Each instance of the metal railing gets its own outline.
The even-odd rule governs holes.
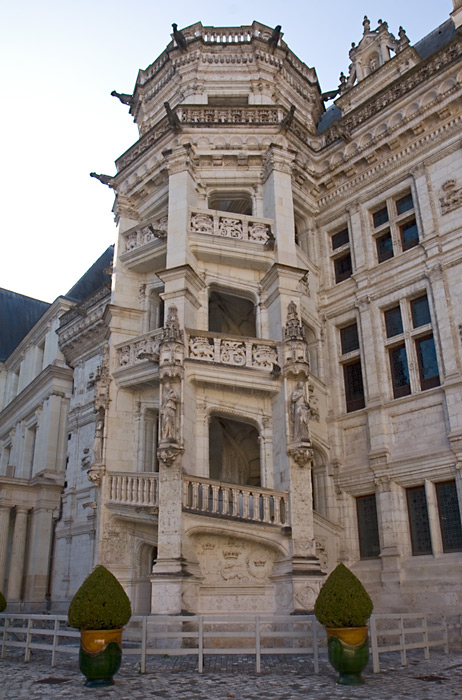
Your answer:
[[[290,520],[289,511],[289,498],[287,492],[271,490],[257,487],[223,483],[191,476],[183,476],[183,509],[210,515],[218,515],[239,520],[244,520],[279,526],[287,526]]]

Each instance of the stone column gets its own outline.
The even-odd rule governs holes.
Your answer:
[[[295,240],[295,229],[292,187],[292,164],[296,153],[288,151],[273,143],[268,150],[263,176],[264,180],[264,194],[263,198],[264,208],[264,216],[274,219],[276,235],[277,255],[277,262],[287,265],[297,266],[297,256]]]
[[[49,566],[51,550],[53,523],[53,509],[46,507],[40,506],[33,509],[32,516],[29,541],[30,545],[28,556],[28,563],[25,590],[25,600],[29,602],[39,602],[44,606],[46,598]]]
[[[19,601],[21,597],[21,591],[24,568],[24,563],[26,544],[28,508],[16,506],[16,515],[13,536],[8,584],[7,597],[8,601]]]
[[[388,476],[380,476],[375,479],[376,489],[377,516],[379,529],[380,541],[380,555],[382,562],[382,569],[381,578],[384,585],[400,584],[400,552],[398,547],[395,517],[395,505],[393,497],[393,488],[391,480]]]
[[[6,566],[8,543],[10,512],[10,508],[6,506],[0,506],[0,591],[4,592],[4,582],[6,570]]]

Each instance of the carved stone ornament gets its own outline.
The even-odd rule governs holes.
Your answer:
[[[296,304],[292,301],[288,304],[287,315],[287,319],[286,324],[283,328],[283,336],[284,340],[305,340],[305,335],[303,327],[298,316]]]
[[[313,458],[313,452],[310,441],[305,441],[305,444],[300,445],[292,447],[287,450],[287,454],[292,458],[299,467],[304,468],[308,464],[312,462]]]
[[[197,214],[191,214],[190,229],[192,233],[201,233],[212,234],[214,233],[213,216],[204,214],[197,213]]]
[[[213,361],[215,353],[214,345],[210,343],[209,338],[201,336],[191,337],[189,341],[189,352],[191,358]]]
[[[161,441],[171,442],[175,443],[178,442],[178,434],[177,421],[179,402],[179,397],[175,391],[167,382],[163,388],[163,397],[160,416],[160,431]]]
[[[456,180],[451,179],[442,184],[442,189],[443,195],[440,200],[441,211],[442,215],[449,213],[462,206],[462,187],[456,187]]]
[[[166,342],[174,340],[182,340],[182,332],[179,324],[178,315],[178,310],[176,306],[172,304],[169,308],[166,321],[164,327],[162,337],[162,342]]]
[[[109,347],[107,343],[104,347],[101,360],[101,363],[97,368],[96,374],[94,382],[95,389],[94,408],[95,412],[106,411],[108,406],[109,400],[110,372],[109,374]]]
[[[87,473],[87,478],[91,481],[93,485],[99,487],[101,484],[105,471],[104,467],[92,467]]]
[[[309,441],[309,431],[310,405],[307,398],[307,389],[306,385],[303,381],[299,381],[293,391],[290,398],[290,413],[293,441]]]
[[[183,448],[175,445],[169,445],[167,446],[160,446],[157,451],[157,455],[159,462],[163,463],[166,467],[170,467],[174,464],[178,457],[183,452]]]
[[[220,218],[219,223],[218,231],[220,236],[238,239],[243,239],[243,227],[242,222],[238,219],[228,218]]]
[[[83,452],[83,456],[81,460],[81,468],[85,470],[89,469],[91,465],[91,458],[89,452],[89,448],[84,448]]]

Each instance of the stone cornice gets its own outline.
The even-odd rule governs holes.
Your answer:
[[[462,115],[458,115],[445,124],[440,125],[429,133],[424,133],[411,144],[405,144],[387,157],[373,164],[356,175],[352,175],[346,182],[342,182],[339,186],[334,186],[331,191],[319,197],[319,204],[321,208],[332,204],[336,199],[340,199],[347,193],[351,193],[358,189],[362,190],[365,183],[370,183],[378,177],[383,178],[387,172],[396,171],[396,168],[409,162],[415,163],[416,152],[423,153],[424,148],[428,147],[434,150],[435,146],[450,138],[448,131],[456,135],[460,135],[460,126],[462,122]]]
[[[0,423],[3,433],[7,432],[11,429],[10,422],[14,422],[22,417],[22,413],[26,407],[28,414],[58,389],[66,391],[70,397],[72,386],[72,381],[73,373],[72,369],[67,366],[55,365],[48,365],[42,372],[19,393],[5,408],[0,414]]]

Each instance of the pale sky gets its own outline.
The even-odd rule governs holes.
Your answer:
[[[109,94],[113,91],[132,93],[139,68],[147,68],[169,43],[172,21],[182,28],[200,20],[207,26],[248,26],[254,19],[272,27],[281,23],[287,45],[309,66],[315,66],[323,92],[337,88],[340,71],[348,72],[350,42],[361,40],[363,15],[367,14],[374,29],[379,18],[389,22],[390,31],[397,35],[399,24],[404,27],[412,45],[448,18],[453,0],[407,0],[331,2],[263,0],[241,3],[232,0],[159,2],[155,0],[42,0],[10,0],[0,12],[1,108],[0,112],[1,178],[0,186],[2,230],[1,241],[0,287],[50,302],[66,292],[117,237],[112,212],[113,192],[88,175],[91,171],[115,175],[114,161],[137,140],[137,130],[126,107]]]

